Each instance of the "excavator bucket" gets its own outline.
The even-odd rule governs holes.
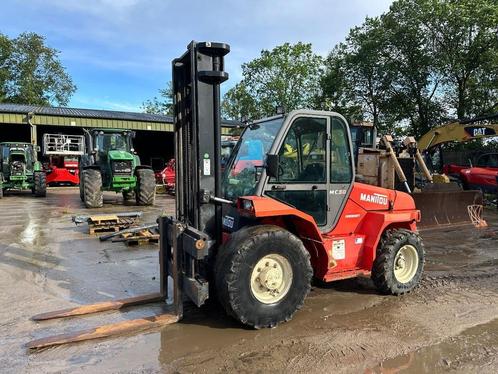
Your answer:
[[[473,224],[477,226],[483,226],[482,212],[483,196],[481,191],[475,190],[463,190],[455,183],[431,183],[426,186],[422,192],[416,192],[412,194],[417,208],[421,211],[421,222],[417,225],[421,229],[444,227],[455,225]]]

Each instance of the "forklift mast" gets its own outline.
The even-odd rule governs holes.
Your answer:
[[[229,45],[223,43],[197,42],[192,41],[183,55],[172,62],[173,82],[176,177],[176,217],[160,217],[161,243],[160,260],[162,276],[161,292],[168,297],[168,277],[172,278],[174,307],[180,318],[182,314],[182,295],[184,294],[198,306],[202,305],[209,296],[208,272],[209,268],[208,262],[221,238],[221,206],[217,202],[221,193],[221,171],[220,160],[221,138],[220,99],[220,84],[229,78],[224,70],[224,57],[229,51]]]

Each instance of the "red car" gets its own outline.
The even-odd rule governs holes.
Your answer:
[[[480,156],[476,162],[476,166],[468,168],[464,168],[459,171],[460,176],[464,189],[480,189],[485,192],[490,193],[498,193],[498,153],[488,153]]]

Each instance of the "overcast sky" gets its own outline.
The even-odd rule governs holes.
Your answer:
[[[2,0],[0,32],[13,37],[24,31],[32,31],[45,36],[48,45],[59,50],[61,59],[78,88],[70,103],[74,107],[132,111],[138,110],[145,99],[153,97],[171,78],[170,64],[172,59],[181,55],[190,40],[228,42],[232,52],[224,59],[231,79],[223,85],[222,93],[235,84],[241,77],[240,65],[258,56],[262,49],[270,49],[282,43],[302,41],[312,43],[315,52],[325,56],[337,43],[343,40],[351,27],[361,24],[366,16],[376,16],[388,10],[391,0],[282,0],[222,1],[119,0]]]

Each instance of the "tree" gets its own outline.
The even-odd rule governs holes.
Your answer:
[[[238,120],[242,115],[252,119],[273,115],[277,106],[282,106],[288,111],[299,108],[314,108],[320,89],[320,79],[323,67],[323,62],[321,57],[313,53],[311,44],[299,42],[293,45],[286,43],[276,47],[270,51],[266,50],[261,51],[260,57],[242,65],[243,80],[225,94],[222,106],[222,113],[226,117]]]
[[[12,103],[40,105],[66,105],[76,88],[59,59],[59,51],[47,46],[44,37],[34,33],[23,33],[14,39],[10,39],[0,33],[0,101]]]
[[[173,92],[172,83],[173,82],[169,81],[164,89],[159,89],[159,97],[156,96],[143,102],[142,107],[143,112],[153,114],[173,115]]]
[[[388,99],[388,90],[391,83],[391,77],[387,68],[383,52],[386,47],[383,29],[379,18],[367,18],[363,25],[352,29],[344,42],[336,46],[326,60],[326,71],[321,81],[322,93],[320,100],[324,109],[333,110],[340,112],[351,120],[361,120],[366,119],[371,120],[378,127],[386,122],[384,108]]]
[[[361,26],[352,29],[345,40],[333,50],[326,61],[326,73],[321,81],[322,93],[322,105],[333,104],[354,115],[371,120],[382,129],[392,131],[407,125],[410,133],[418,137],[447,117],[471,117],[496,111],[498,104],[498,8],[495,0],[398,0],[393,3],[387,13],[375,18],[367,18]]]
[[[419,16],[421,28],[430,38],[432,43],[431,47],[437,57],[435,64],[445,84],[444,90],[446,99],[458,118],[483,115],[494,111],[498,100],[498,5],[496,0],[465,0],[453,1],[425,0],[420,2],[420,9]]]

